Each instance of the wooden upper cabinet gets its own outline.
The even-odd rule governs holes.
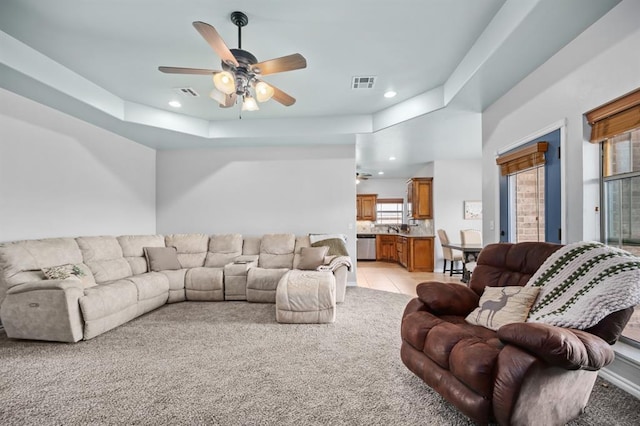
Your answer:
[[[432,178],[411,178],[407,183],[407,195],[408,209],[407,214],[409,218],[416,219],[433,219],[432,192]]]
[[[363,220],[376,221],[376,214],[377,194],[358,194],[356,201],[357,216],[356,220]]]

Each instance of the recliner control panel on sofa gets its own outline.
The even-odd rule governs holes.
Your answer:
[[[260,237],[244,237],[239,234],[210,235],[200,234],[101,236],[16,241],[0,244],[0,318],[9,338],[72,342],[90,339],[167,303],[186,301],[209,301],[242,300],[253,302],[274,303],[278,282],[287,271],[297,268],[303,260],[302,250],[312,246],[310,237],[290,234],[267,234]],[[336,302],[344,301],[348,268],[350,264],[348,260],[323,266],[334,274],[336,283]],[[328,256],[319,262],[326,265],[337,256]]]

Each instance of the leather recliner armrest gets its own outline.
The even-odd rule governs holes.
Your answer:
[[[501,341],[518,346],[541,359],[549,364],[569,370],[585,369],[590,370],[597,370],[611,363],[614,358],[614,352],[608,343],[596,336],[580,330],[565,328],[538,323],[514,323],[505,325],[498,330],[497,335]]]
[[[431,313],[442,315],[451,315],[466,316],[478,306],[479,297],[474,291],[467,287],[459,284],[444,283],[432,281],[419,284],[416,289],[418,297],[427,307]]]

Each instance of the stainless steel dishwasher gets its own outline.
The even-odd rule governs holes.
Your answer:
[[[376,234],[357,234],[357,260],[376,260]]]

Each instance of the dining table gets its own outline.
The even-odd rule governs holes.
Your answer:
[[[451,249],[461,251],[463,255],[463,271],[461,281],[464,283],[468,284],[470,280],[471,272],[466,268],[466,264],[477,260],[478,255],[483,248],[482,244],[473,244],[453,243],[442,243],[442,247],[450,248]]]

